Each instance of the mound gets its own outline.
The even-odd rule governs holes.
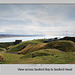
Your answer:
[[[49,48],[54,48],[62,51],[67,52],[75,51],[75,43],[71,41],[68,41],[62,40],[60,41],[56,41],[50,42],[44,47],[48,49]]]
[[[75,43],[71,41],[62,40],[49,42],[50,43],[42,43],[43,40],[31,40],[33,41],[28,41],[22,42],[14,46],[7,50],[7,52],[18,52],[20,54],[24,54],[35,51],[42,49],[56,49],[66,52],[71,52],[75,51]]]
[[[42,38],[41,40],[35,40],[22,42],[14,46],[7,50],[9,51],[6,52],[16,52],[21,50],[25,48],[27,45],[32,44],[32,45],[35,44],[42,44],[42,40],[43,42]]]
[[[55,49],[42,49],[42,50],[31,52],[26,54],[22,57],[20,57],[25,59],[26,58],[31,58],[44,56],[50,56],[48,55],[52,56],[62,53],[64,53],[60,51]]]
[[[27,47],[18,52],[20,54],[24,54],[35,51],[42,49],[46,44],[36,44],[38,45],[34,44],[29,44]]]

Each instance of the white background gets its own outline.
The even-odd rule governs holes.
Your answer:
[[[51,75],[49,74],[54,75],[75,75],[75,65],[71,64],[72,65],[66,64],[60,64],[62,65],[58,64],[41,64],[43,65],[37,64],[2,64],[1,67],[2,65],[0,75],[40,75],[38,74],[43,75]],[[70,71],[18,71],[18,68],[24,68],[22,69],[31,68],[71,68],[74,70]]]
[[[75,3],[75,0],[0,0],[0,3]]]

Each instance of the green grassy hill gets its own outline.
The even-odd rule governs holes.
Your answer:
[[[51,55],[52,56],[57,55],[61,53],[63,53],[63,52],[56,49],[41,49],[41,50],[30,52],[25,54],[22,58],[31,58],[43,56],[47,56]]]
[[[73,51],[74,53],[75,49],[75,42],[63,40],[61,40],[57,41],[50,42],[43,48],[49,48],[56,49],[66,52],[72,52]]]
[[[1,51],[4,50],[5,47],[10,47],[8,46],[12,45],[10,44],[7,46],[5,45],[7,44],[4,44],[5,46],[2,46],[2,48],[0,48],[1,49],[0,52],[1,57],[0,59],[0,63],[7,64],[67,64],[71,63],[69,64],[74,63],[75,65],[75,42],[64,40],[55,41],[47,43],[43,43],[43,41],[47,40],[45,39],[37,39],[39,40],[34,40],[22,42],[16,45],[14,45],[11,47],[6,51],[2,53]],[[16,53],[20,53],[20,55],[18,54],[12,54],[16,52]],[[1,60],[3,59],[4,61]]]
[[[30,44],[25,48],[18,52],[19,53],[24,54],[35,51],[42,49],[57,49],[61,51],[68,52],[70,52],[75,51],[75,43],[71,41],[67,41],[63,40],[65,41],[56,41],[50,42],[47,44],[48,43],[44,44],[41,44],[43,45],[39,44],[35,45],[36,44],[31,45],[33,44]]]
[[[31,44],[31,45],[35,44],[35,45],[39,44],[43,44],[43,41],[47,40],[45,39],[36,39],[38,40],[34,40],[22,42],[10,48],[7,52],[17,52],[21,50],[27,46],[27,45]]]
[[[24,54],[36,51],[41,49],[47,44],[32,44],[34,45],[30,44],[27,46],[25,47],[27,48],[25,48],[20,51],[17,52],[20,54]]]
[[[3,64],[70,64],[68,63],[72,64],[71,63],[75,64],[75,52],[64,52],[66,53],[53,49],[44,49],[42,50],[36,51],[28,53],[24,55],[20,54],[22,55],[17,54],[5,53],[0,53],[0,55],[6,60],[1,62]],[[34,57],[33,55],[34,53]]]
[[[24,54],[35,51],[42,49],[57,49],[62,51],[67,52],[75,51],[75,43],[71,41],[62,40],[50,42],[48,43],[43,43],[39,40],[34,40],[30,41],[22,42],[14,46],[9,49],[8,48],[8,52],[17,52],[23,54]]]

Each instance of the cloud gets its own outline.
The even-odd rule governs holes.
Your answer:
[[[75,26],[74,27],[75,21],[74,23],[75,16],[74,18],[75,14],[74,16],[75,9],[74,11],[75,7],[75,5],[43,5],[45,4],[33,5],[32,4],[26,5],[27,4],[23,5],[11,5],[7,4],[9,5],[0,5],[0,33],[20,34],[37,34],[52,35],[62,35],[64,34],[65,36],[66,29],[69,33],[71,32],[75,32],[74,28]]]

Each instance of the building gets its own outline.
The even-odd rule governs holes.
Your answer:
[[[15,40],[14,45],[18,44],[22,42],[22,40]]]

